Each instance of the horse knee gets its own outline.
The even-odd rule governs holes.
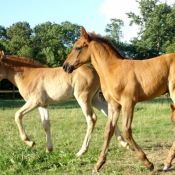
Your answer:
[[[123,130],[123,134],[125,138],[125,139],[130,140],[131,138],[131,136],[132,132],[130,128],[124,128]]]
[[[50,131],[50,121],[48,120],[44,120],[43,123],[43,127],[46,133],[49,129]]]
[[[97,120],[97,116],[94,114],[93,114],[92,118],[93,120],[94,125],[95,124]]]
[[[22,118],[22,114],[20,112],[16,112],[15,115],[15,120],[16,124],[19,124]]]

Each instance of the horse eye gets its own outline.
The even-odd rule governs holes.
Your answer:
[[[79,49],[80,51],[82,47],[75,47],[75,50],[79,51]]]

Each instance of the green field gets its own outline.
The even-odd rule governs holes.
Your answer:
[[[86,175],[91,174],[91,171],[100,153],[103,142],[103,137],[104,129],[107,119],[103,114],[97,111],[98,120],[93,134],[88,152],[81,157],[77,158],[75,155],[81,147],[86,131],[86,123],[85,118],[75,99],[67,102],[54,105],[50,105],[50,113],[51,127],[54,149],[52,153],[45,153],[46,146],[45,135],[41,122],[38,110],[37,109],[25,115],[23,121],[26,131],[30,138],[36,142],[36,148],[34,149],[29,147],[24,143],[20,139],[17,127],[14,120],[14,113],[24,104],[24,100],[17,100],[13,101],[0,99],[0,175],[31,175],[29,174],[37,175]],[[170,99],[163,96],[150,101],[138,103],[135,109],[134,118],[132,126],[133,130],[133,135],[138,144],[142,147],[150,160],[154,163],[155,169],[152,173],[148,171],[135,155],[134,151],[130,150],[126,150],[117,143],[115,137],[112,138],[106,163],[99,171],[99,175],[148,175],[175,174],[175,162],[170,171],[166,173],[162,171],[164,161],[168,153],[169,148],[174,140],[173,125],[170,119]],[[121,116],[118,123],[121,131]]]

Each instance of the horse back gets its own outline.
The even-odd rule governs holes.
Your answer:
[[[22,82],[19,87],[18,87],[21,94],[26,101],[32,98],[37,101],[41,104],[45,105],[46,104],[66,101],[75,97],[75,95],[77,96],[84,95],[89,96],[87,97],[92,98],[93,96],[100,87],[99,79],[95,69],[87,65],[83,65],[72,73],[73,74],[69,74],[64,71],[62,67],[56,68],[35,68],[29,72],[28,73],[24,78]]]

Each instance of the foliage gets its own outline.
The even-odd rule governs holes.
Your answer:
[[[175,4],[171,5],[167,5],[167,3],[163,3],[159,0],[138,0],[139,7],[140,11],[140,15],[136,15],[135,13],[131,12],[126,13],[131,20],[130,25],[136,24],[139,27],[138,36],[134,38],[128,43],[123,43],[121,40],[123,36],[122,29],[124,22],[120,19],[111,19],[109,24],[106,25],[105,29],[106,35],[114,44],[119,50],[123,56],[136,59],[145,59],[154,57],[164,53],[175,52]],[[0,50],[4,50],[5,54],[31,58],[49,67],[53,67],[62,66],[63,62],[67,56],[70,52],[75,42],[79,37],[80,33],[80,26],[76,24],[73,24],[67,21],[63,22],[59,24],[48,22],[36,25],[34,28],[31,28],[28,22],[17,22],[6,28],[0,25]],[[7,86],[1,82],[0,88]]]
[[[133,46],[135,46],[136,50],[136,58],[141,59],[149,58],[157,56],[161,54],[166,53],[166,49],[169,45],[174,43],[175,41],[175,35],[174,37],[175,29],[175,5],[170,6],[165,3],[162,3],[158,0],[153,1],[151,0],[139,0],[141,1],[136,1],[139,3],[140,7],[140,16],[133,13],[134,12],[127,13],[128,16],[131,20],[131,25],[134,24],[138,25],[139,29],[138,36],[136,37],[131,41]]]
[[[121,28],[124,24],[122,20],[120,19],[111,19],[110,21],[111,23],[106,25],[105,31],[106,33],[110,33],[106,36],[109,37],[111,39],[115,40],[115,42],[120,42],[120,41],[123,36],[121,29]]]
[[[4,50],[7,54],[12,55],[16,55],[21,57],[25,57],[32,58],[50,67],[61,66],[64,60],[70,52],[73,45],[76,40],[79,36],[80,30],[80,26],[71,23],[67,21],[60,24],[48,22],[41,24],[36,25],[33,30],[31,29],[29,23],[25,22],[18,22],[6,29],[2,26],[0,26],[0,49]]]

